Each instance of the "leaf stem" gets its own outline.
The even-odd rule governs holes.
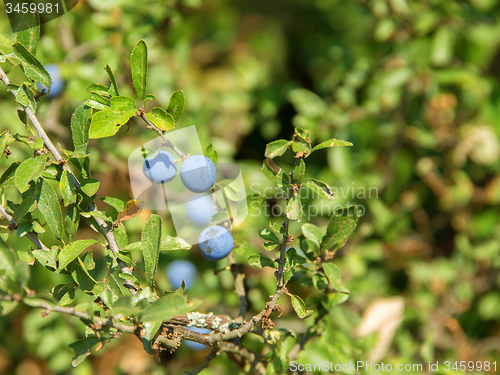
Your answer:
[[[176,154],[184,160],[188,157],[179,150],[163,133],[156,125],[148,119],[146,115],[142,110],[140,113],[140,117],[145,121],[148,126],[152,129],[163,139],[167,146],[168,147],[172,149]]]

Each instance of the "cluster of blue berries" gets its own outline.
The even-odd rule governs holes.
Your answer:
[[[208,157],[201,155],[192,155],[185,159],[182,164],[180,170],[180,177],[185,187],[190,191],[194,193],[205,193],[211,189],[215,182],[217,173],[215,165]],[[234,241],[230,232],[226,229],[217,225],[206,227],[202,232],[198,239],[198,245],[201,255],[208,260],[215,261],[225,258],[231,251],[234,245]],[[159,150],[153,155],[145,159],[143,165],[143,171],[148,180],[154,183],[165,183],[170,181],[177,175],[177,166],[171,153],[165,150]],[[215,213],[214,204],[208,195],[202,197],[193,199],[186,204],[187,212],[190,217],[198,224],[207,224],[211,222],[212,217]]]

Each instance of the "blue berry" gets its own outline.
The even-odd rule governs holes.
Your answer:
[[[198,247],[203,257],[211,261],[215,261],[223,259],[233,250],[234,242],[232,235],[228,230],[220,226],[214,225],[216,226],[211,226],[203,230],[198,239]]]
[[[185,340],[186,345],[192,350],[198,351],[206,349],[207,347],[206,345],[199,343]],[[206,334],[211,333],[211,330],[205,328],[191,327],[186,327],[190,330],[197,333]]]
[[[212,222],[212,217],[216,212],[213,201],[210,196],[197,197],[195,196],[189,200],[186,204],[186,210],[189,217],[195,222],[202,225],[206,225]]]
[[[181,166],[180,173],[183,184],[189,190],[195,193],[202,193],[208,191],[214,184],[216,180],[216,174],[217,174],[215,165],[209,158],[202,155],[193,155],[184,160]]]
[[[160,150],[150,157],[145,159],[143,165],[143,171],[145,175],[151,182],[156,183],[162,183],[167,182],[173,179],[177,172],[177,166],[174,161],[174,157],[168,151]]]
[[[54,64],[49,64],[45,66],[45,68],[49,74],[52,80],[52,85],[51,85],[49,94],[46,96],[50,97],[54,97],[58,95],[62,90],[63,86],[63,82],[59,66]],[[37,83],[37,88],[39,92],[43,89],[42,84]],[[49,88],[44,89],[47,91]]]
[[[197,270],[194,264],[187,260],[176,260],[171,262],[167,268],[166,273],[169,281],[174,289],[178,289],[182,285],[182,281],[184,281],[186,285],[186,289],[189,289],[194,283],[197,274]]]

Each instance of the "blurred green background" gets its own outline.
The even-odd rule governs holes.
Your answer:
[[[319,211],[310,210],[302,222],[291,224],[291,235],[299,236],[302,223],[309,221],[324,229],[334,205],[359,204],[366,210],[352,236],[336,256],[344,284],[352,293],[347,301],[332,309],[321,338],[309,341],[297,360],[302,363],[365,361],[376,347],[384,363],[405,364],[439,362],[444,374],[443,361],[497,361],[500,368],[500,47],[500,5],[498,0],[365,0],[287,0],[240,2],[225,0],[136,1],[132,0],[82,0],[70,13],[43,25],[37,57],[43,63],[60,65],[65,85],[62,95],[39,100],[37,114],[50,136],[64,148],[72,149],[69,121],[74,108],[90,97],[85,88],[92,82],[109,84],[103,66],[110,64],[125,95],[133,94],[128,57],[137,40],[144,39],[149,46],[149,92],[158,96],[154,104],[166,108],[171,94],[178,89],[184,90],[187,105],[177,127],[196,125],[204,148],[211,142],[222,160],[235,162],[242,170],[249,194],[272,186],[260,171],[267,142],[292,136],[294,125],[310,130],[316,143],[333,137],[353,142],[354,147],[322,150],[309,157],[308,176],[326,181],[338,194],[333,203],[305,200]],[[68,344],[83,336],[83,325],[74,318],[52,314],[42,319],[39,312],[20,307],[0,320],[0,374],[179,374],[200,364],[208,352],[191,352],[184,344],[174,355],[162,355],[162,364],[155,363],[135,337],[121,337],[73,369]],[[154,137],[135,121],[126,134],[124,128],[114,137],[90,142],[93,176],[102,182],[98,195],[132,199],[126,161],[132,149]],[[204,299],[201,311],[234,314],[239,307],[229,272],[213,275],[213,266],[192,251],[160,256],[160,271],[175,257],[190,259],[199,267],[198,282],[188,295]],[[362,338],[358,326],[374,319],[366,310],[376,300],[384,306],[381,311],[390,311],[388,297],[403,297],[404,307],[401,324],[390,335],[373,332]],[[249,246],[235,258],[245,265],[248,255],[265,252],[256,231],[284,219],[251,210],[246,221],[233,232],[236,240]],[[273,272],[245,266],[252,314],[260,310],[275,289]],[[0,131],[29,135],[16,114],[17,105],[4,88],[0,92]],[[69,281],[35,264],[29,287],[46,294],[56,283]],[[314,319],[299,320],[286,300],[284,317],[275,320],[278,326],[304,332]],[[13,35],[3,5],[0,11],[0,52],[9,53]],[[235,364],[222,355],[202,374],[234,374],[239,371]],[[130,238],[137,240],[149,213],[145,211],[125,224]],[[25,160],[32,150],[15,146],[9,158],[0,160],[1,173],[13,160]],[[315,300],[315,292],[294,279],[288,288],[308,302]],[[285,169],[294,163],[291,152],[274,161]],[[269,206],[284,206],[274,190],[267,190]],[[21,70],[5,68],[12,82],[23,82]],[[169,216],[162,212],[167,233],[175,235]],[[158,286],[169,289],[165,275],[159,271]],[[87,226],[80,236],[87,239],[93,233]],[[248,337],[248,346],[258,348],[259,343]],[[28,246],[30,242],[22,237],[17,246]],[[105,257],[96,250],[94,254],[97,263]],[[379,321],[377,331],[388,323]]]

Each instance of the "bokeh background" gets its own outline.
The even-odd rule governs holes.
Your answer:
[[[309,341],[297,359],[304,364],[327,360],[338,364],[374,356],[387,363],[404,364],[452,361],[497,361],[500,368],[500,140],[500,5],[498,0],[286,0],[263,1],[195,0],[91,0],[81,1],[70,13],[43,25],[37,57],[43,64],[59,64],[64,82],[63,93],[53,98],[41,98],[36,112],[50,136],[64,148],[72,149],[69,120],[75,108],[90,97],[85,88],[92,82],[109,84],[103,67],[108,63],[116,74],[123,94],[133,95],[128,56],[138,40],[145,39],[149,48],[148,92],[158,96],[154,104],[166,109],[170,95],[178,89],[184,90],[187,105],[177,127],[196,125],[204,148],[211,142],[222,160],[236,163],[243,171],[249,194],[272,186],[260,171],[267,142],[292,136],[295,125],[310,130],[315,143],[334,137],[351,141],[354,147],[322,150],[309,157],[308,176],[323,180],[339,191],[332,205],[311,199],[304,202],[320,207],[319,213],[291,226],[291,234],[300,235],[300,225],[308,221],[325,229],[333,205],[358,204],[366,209],[353,235],[335,257],[351,298],[332,309],[321,338]],[[73,369],[69,344],[84,335],[83,325],[74,318],[52,314],[42,319],[40,312],[21,307],[0,318],[0,374],[178,374],[201,363],[208,351],[192,351],[184,344],[174,355],[163,355],[161,364],[155,363],[135,337],[121,337]],[[90,142],[93,177],[102,181],[98,195],[132,199],[126,161],[132,149],[154,137],[135,121],[126,134],[125,127],[115,137]],[[239,308],[228,271],[214,276],[214,266],[192,251],[160,255],[160,271],[175,258],[191,259],[198,268],[197,281],[188,294],[203,299],[203,310],[233,314]],[[271,220],[280,223],[283,218],[250,210],[249,218],[233,232],[236,241],[248,244],[235,257],[243,264],[251,253],[264,253],[258,233]],[[272,272],[245,266],[251,311],[259,311],[276,285]],[[3,88],[0,93],[0,131],[30,135],[17,117],[14,100]],[[46,294],[56,283],[67,282],[64,275],[54,275],[37,264],[32,267],[31,288]],[[304,332],[314,319],[298,320],[287,301],[283,301],[285,315],[276,321],[278,326]],[[0,51],[7,54],[14,38],[4,9],[0,4]],[[235,374],[239,369],[223,355],[204,374]],[[146,211],[126,223],[130,239],[137,240],[150,212]],[[32,153],[28,147],[10,147],[14,154],[0,160],[1,172],[14,160],[24,160]],[[309,302],[314,301],[315,291],[294,278],[289,289]],[[95,249],[96,275],[104,271],[102,250]],[[390,329],[375,317],[389,314],[398,324]],[[266,204],[283,206],[283,201],[268,189]],[[285,168],[293,163],[293,154],[286,154],[275,162]],[[9,71],[10,80],[23,82],[19,68]],[[163,213],[166,232],[175,235],[168,214]],[[159,272],[158,285],[165,290],[170,287],[164,274]],[[361,323],[378,326],[361,337]],[[79,235],[86,239],[94,233],[86,226]],[[393,309],[394,301],[404,302],[404,310]],[[258,348],[259,343],[248,337],[247,345]],[[378,314],[366,313],[378,302]],[[18,239],[18,246],[29,246],[28,240]]]

